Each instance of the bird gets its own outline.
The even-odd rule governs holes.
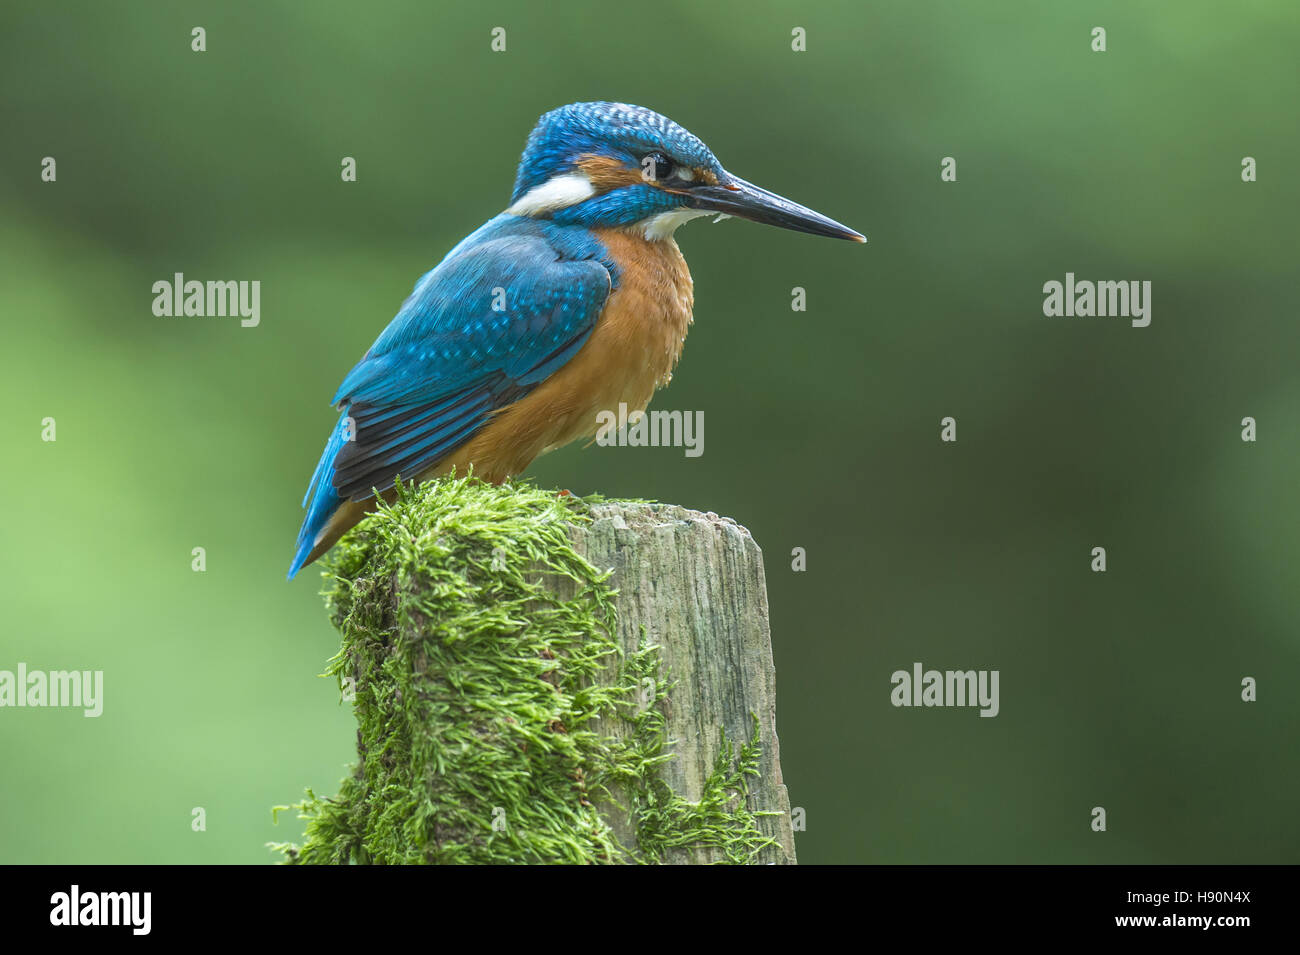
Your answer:
[[[855,230],[729,173],[701,140],[669,118],[644,107],[610,101],[567,104],[542,115],[526,140],[508,207],[464,239],[419,279],[391,322],[343,379],[331,403],[340,414],[313,474],[302,504],[306,511],[287,578],[325,553],[382,500],[393,500],[396,482],[467,473],[496,484],[519,474],[543,452],[596,434],[600,412],[625,406],[638,414],[671,378],[693,318],[693,281],[673,235],[678,227],[699,216],[737,217],[817,236],[866,242]]]

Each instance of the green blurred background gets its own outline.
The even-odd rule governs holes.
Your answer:
[[[507,202],[522,142],[539,113],[569,101],[613,98],[657,108],[701,136],[731,170],[866,232],[865,248],[733,222],[691,224],[677,234],[696,279],[696,322],[674,381],[652,407],[705,411],[705,451],[568,447],[531,469],[541,484],[667,501],[730,515],[750,527],[767,554],[784,776],[808,823],[797,844],[801,862],[1297,862],[1298,584],[1296,301],[1296,3],[749,3],[561,4],[21,3],[0,10],[0,242],[5,428],[0,667],[104,669],[105,713],[95,721],[74,710],[0,710],[0,862],[272,862],[266,841],[299,839],[301,823],[269,812],[309,787],[332,795],[354,754],[353,718],[321,671],[339,642],[323,613],[314,572],[285,583],[304,487],[334,418],[326,402],[425,269]],[[1001,670],[1001,715],[890,706],[890,674],[912,665]],[[1153,281],[1153,323],[1043,317],[1041,286],[1065,275]],[[180,270],[189,278],[261,280],[261,323],[153,316],[151,284]],[[959,442],[940,443],[939,419],[957,417]],[[1089,572],[1091,547],[1107,547],[1109,572]],[[1241,677],[1259,679],[1259,702],[1240,702]],[[340,182],[341,157],[357,157],[359,182]],[[1089,831],[1092,806],[1108,809],[1108,833]],[[1242,156],[1259,160],[1259,182],[1240,181]],[[1243,416],[1259,420],[1258,443],[1239,440]],[[39,181],[41,157],[57,158],[57,183]],[[1108,29],[1108,53],[1090,51],[1090,29]],[[958,182],[939,181],[943,156],[958,159]],[[489,51],[492,27],[507,28],[507,53]],[[807,573],[790,571],[792,547],[808,548]],[[207,29],[207,53],[190,52],[191,27]],[[790,311],[792,287],[807,288],[807,313]],[[57,443],[39,440],[43,417],[57,418]],[[192,547],[207,548],[207,573],[191,572]],[[807,29],[807,53],[790,51],[792,27]],[[194,806],[207,809],[207,832],[190,831]]]

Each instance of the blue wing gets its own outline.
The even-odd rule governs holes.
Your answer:
[[[301,529],[289,578],[302,566],[332,514],[345,501],[362,501],[393,486],[398,475],[414,479],[471,438],[495,410],[521,398],[569,360],[585,344],[616,280],[617,271],[589,232],[505,215],[494,220],[457,246],[437,267],[422,277],[392,322],[343,381],[332,402],[341,409],[340,422],[326,446],[303,502],[308,511]]]

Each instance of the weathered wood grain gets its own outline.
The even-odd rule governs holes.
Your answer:
[[[613,570],[612,584],[618,589],[618,639],[626,652],[635,652],[643,632],[650,642],[661,646],[665,674],[676,682],[667,707],[667,731],[675,757],[662,769],[670,786],[686,799],[696,802],[721,747],[721,728],[736,747],[750,739],[757,715],[762,748],[759,777],[750,781],[751,808],[780,812],[759,821],[764,833],[776,839],[778,847],[764,851],[762,862],[795,863],[788,793],[782,777],[775,721],[777,699],[762,552],[747,529],[729,519],[672,505],[609,503],[593,507],[591,525],[574,525],[569,532],[576,549],[598,568]],[[714,850],[676,853],[677,862],[718,862]],[[632,839],[628,827],[612,808],[606,815],[621,839]],[[623,730],[611,720],[604,730],[616,734]]]

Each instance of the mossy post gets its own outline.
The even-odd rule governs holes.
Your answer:
[[[295,807],[308,822],[303,846],[277,846],[297,863],[794,863],[793,836],[775,729],[775,682],[761,552],[747,530],[727,519],[669,505],[577,499],[527,485],[491,486],[469,478],[399,488],[398,500],[373,514],[335,548],[325,575],[327,608],[344,641],[328,670],[354,705],[359,724],[357,765],[334,799],[309,794]]]

